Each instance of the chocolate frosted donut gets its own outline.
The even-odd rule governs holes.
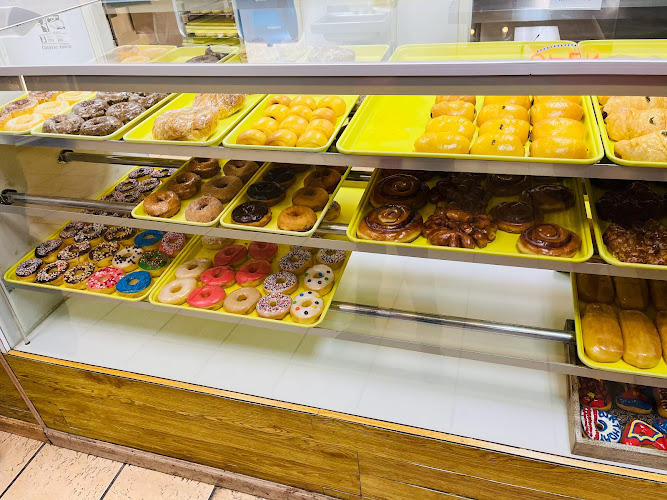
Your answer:
[[[160,169],[155,169],[151,175],[152,178],[161,179],[168,177],[174,174],[178,169],[174,168],[158,168]]]
[[[292,185],[295,181],[296,176],[294,171],[290,168],[286,166],[278,166],[280,167],[275,167],[270,170],[263,175],[262,180],[268,182],[274,182],[279,184],[283,187],[286,188]]]
[[[133,179],[141,179],[139,178],[150,176],[153,172],[153,168],[149,167],[140,167],[128,173],[128,178]]]
[[[567,229],[555,224],[546,223],[531,226],[522,232],[517,244],[519,251],[523,253],[562,257],[571,257],[576,254],[581,245],[581,241],[580,237]]]
[[[100,99],[93,99],[79,102],[72,107],[71,113],[81,116],[84,120],[88,120],[97,117],[103,116],[109,107],[107,103]]]
[[[556,212],[568,209],[575,204],[575,197],[573,191],[567,187],[559,184],[545,184],[531,187],[523,191],[521,195],[520,200],[526,203],[531,204],[541,211],[546,213],[551,212]]]
[[[364,216],[357,230],[358,236],[364,239],[383,241],[404,242],[411,242],[421,235],[423,220],[421,214],[412,208],[402,205],[391,204],[373,209]]]
[[[111,134],[122,127],[123,123],[116,118],[109,116],[99,116],[86,121],[81,127],[79,132],[81,135],[96,136],[105,136]]]
[[[160,179],[150,178],[144,180],[139,183],[138,188],[139,193],[147,193],[152,191],[160,185]]]
[[[249,201],[237,206],[232,212],[232,220],[237,223],[252,225],[257,225],[268,216],[270,220],[271,212],[269,206],[263,202],[257,201]]]
[[[126,92],[97,92],[95,98],[99,99],[104,101],[110,105],[112,105],[123,102],[128,100],[132,93]]]
[[[196,158],[191,158],[188,170],[198,175],[203,179],[212,178],[221,171],[219,160],[214,158]]]
[[[487,192],[493,196],[501,197],[518,195],[527,188],[531,187],[531,180],[529,176],[497,174],[494,174],[487,179],[486,186]]]
[[[520,233],[529,227],[542,222],[544,217],[536,208],[529,204],[519,201],[502,202],[491,209],[490,213],[500,230],[511,233]]]
[[[144,108],[147,109],[153,106],[161,101],[168,96],[168,94],[162,93],[132,93],[127,101],[134,102],[140,105]]]
[[[285,188],[274,182],[259,181],[249,186],[247,190],[247,195],[250,201],[261,201],[265,203],[269,206],[275,205],[285,198]]]
[[[429,189],[427,185],[417,178],[408,174],[398,174],[381,179],[375,186],[371,194],[371,203],[374,207],[378,207],[389,204],[405,205],[411,208],[418,209],[424,206],[428,200]]]
[[[119,102],[121,103],[114,104],[106,111],[106,115],[119,119],[124,125],[138,116],[146,110],[139,104],[135,102]]]
[[[122,193],[130,192],[138,188],[138,181],[132,179],[128,179],[121,182],[116,185],[115,191]]]
[[[84,119],[78,115],[74,114],[64,114],[62,115],[55,115],[47,119],[42,126],[42,132],[46,133],[67,134],[78,134],[82,125],[86,122]]]

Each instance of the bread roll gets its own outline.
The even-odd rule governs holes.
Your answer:
[[[461,101],[443,101],[431,107],[431,118],[434,118],[445,115],[450,116],[460,116],[465,118],[472,122],[475,118],[476,112],[475,106],[469,102]]]
[[[611,304],[614,300],[615,295],[614,290],[614,286],[611,277],[602,275],[580,274],[576,274],[576,279],[578,295],[580,300],[591,303],[595,302]]]
[[[649,284],[651,295],[652,303],[655,308],[659,311],[667,310],[667,281],[657,280],[650,280]]]
[[[613,279],[620,307],[623,309],[645,309],[648,305],[648,286],[646,280],[637,278],[619,277],[614,276]]]
[[[575,139],[566,137],[542,137],[531,142],[530,149],[530,157],[557,158],[584,159],[588,157],[588,151],[585,142],[579,139]]]
[[[528,111],[524,107],[512,104],[490,104],[484,106],[481,110],[477,119],[477,124],[481,127],[486,121],[501,118],[510,118],[520,120],[528,121],[529,116]]]
[[[512,104],[522,106],[528,110],[531,106],[531,100],[529,96],[485,96],[484,101],[484,105],[495,104]]]
[[[652,321],[643,312],[634,310],[621,310],[618,315],[620,325],[623,338],[624,349],[623,360],[636,367],[646,369],[655,367],[659,362],[662,356],[662,347],[660,337],[656,328]]]
[[[661,311],[657,314],[655,322],[661,342],[662,350],[662,354],[663,358],[667,361],[667,311]]]
[[[620,360],[623,355],[624,349],[624,343],[622,334],[614,308],[606,304],[594,303],[586,306],[585,313],[582,319],[582,329],[584,348],[587,355],[596,362],[615,362]]]
[[[480,135],[472,145],[470,150],[470,154],[477,155],[512,156],[525,156],[525,150],[520,138],[516,135],[499,133],[500,134],[492,134]]]

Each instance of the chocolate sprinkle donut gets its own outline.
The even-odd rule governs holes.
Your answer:
[[[153,172],[153,168],[149,167],[140,167],[128,173],[128,178],[133,179],[137,179],[143,177],[150,176]]]
[[[144,193],[151,192],[160,185],[159,179],[151,178],[143,180],[139,183],[138,188],[139,192]]]

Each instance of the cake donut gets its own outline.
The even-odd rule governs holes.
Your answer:
[[[36,257],[42,259],[46,263],[50,263],[55,261],[59,250],[63,246],[63,241],[58,238],[56,239],[52,239],[45,241],[36,247],[34,253]]]
[[[223,211],[224,206],[217,198],[210,196],[203,196],[187,204],[185,212],[186,220],[201,223],[208,223],[214,221],[219,214]]]
[[[69,268],[69,264],[65,261],[56,260],[55,262],[45,263],[38,271],[35,278],[35,282],[41,284],[47,284],[55,286],[62,284],[64,275]]]
[[[62,260],[67,261],[70,265],[74,265],[85,262],[91,249],[90,243],[84,241],[80,243],[72,243],[61,250],[57,255],[57,260]]]
[[[143,252],[138,262],[138,267],[143,270],[148,272],[153,277],[159,277],[164,271],[169,261],[168,256],[159,250],[150,250]]]
[[[256,260],[247,263],[238,270],[236,274],[236,281],[240,286],[253,287],[260,285],[263,281],[271,272],[271,264],[265,260]]]
[[[263,286],[264,292],[268,294],[275,293],[280,293],[289,295],[298,289],[298,279],[296,275],[290,272],[284,271],[269,275],[264,281]]]
[[[188,170],[196,174],[203,179],[211,178],[218,174],[221,169],[219,160],[214,158],[205,158],[195,157],[190,160]]]
[[[35,281],[37,272],[43,264],[42,259],[36,258],[32,258],[27,260],[20,263],[17,267],[15,273],[18,279],[22,281],[31,282]]]
[[[345,261],[346,257],[346,252],[342,250],[324,249],[319,249],[315,255],[315,262],[318,264],[323,264],[329,267],[334,270],[338,269],[342,266]]]
[[[116,289],[116,285],[125,274],[121,269],[110,267],[105,267],[94,272],[87,281],[86,286],[87,290],[98,293],[108,294],[113,293]]]
[[[309,174],[303,181],[304,186],[320,187],[324,189],[329,193],[333,193],[340,182],[342,177],[338,171],[332,168],[318,168]]]
[[[223,306],[226,311],[233,314],[247,314],[254,310],[257,303],[261,299],[261,294],[255,287],[242,287],[232,292],[224,299]]]
[[[304,273],[308,267],[312,266],[312,255],[309,251],[301,249],[302,250],[294,250],[286,254],[280,259],[279,264],[280,269],[298,275],[300,275]]]
[[[213,266],[213,264],[210,259],[204,258],[197,258],[181,264],[176,270],[175,273],[176,278],[189,278],[198,279],[202,273]]]
[[[160,242],[159,251],[163,253],[169,257],[173,257],[177,255],[184,247],[186,242],[186,238],[183,233],[173,232],[166,232],[163,236]]]
[[[202,186],[202,194],[216,198],[222,203],[227,203],[233,199],[243,187],[243,183],[240,178],[233,176],[223,176],[211,180]]]
[[[276,255],[278,250],[278,246],[274,243],[253,241],[249,244],[248,249],[248,253],[251,259],[256,260],[265,260],[270,262],[274,259]]]
[[[582,406],[600,410],[608,411],[612,405],[612,399],[609,390],[608,384],[606,381],[590,378],[578,377],[578,389],[579,401]]]
[[[275,292],[264,296],[256,303],[256,311],[260,317],[279,320],[283,319],[290,311],[292,300],[289,295],[286,295],[282,293]]]
[[[99,268],[109,266],[116,252],[120,251],[120,244],[117,242],[106,242],[98,245],[91,249],[88,256],[89,260]]]
[[[96,223],[84,227],[75,235],[74,240],[76,242],[88,241],[91,245],[95,246],[101,243],[104,235],[107,230],[107,226],[100,224]]]
[[[86,288],[86,282],[96,270],[95,265],[89,262],[79,264],[67,270],[63,277],[64,286],[69,288],[80,289]]]
[[[527,203],[519,201],[509,201],[507,202],[502,202],[496,205],[490,210],[490,214],[500,230],[510,233],[520,234],[525,230],[534,225],[543,223],[543,215],[534,207]]]
[[[318,218],[316,213],[311,209],[305,206],[290,206],[281,211],[277,219],[277,227],[282,230],[302,232],[310,230],[316,223]]]
[[[647,447],[654,447],[667,452],[667,440],[663,434],[650,425],[640,420],[635,419],[628,423],[626,426],[621,439],[621,443],[634,446]]]
[[[647,414],[651,413],[653,406],[652,402],[644,391],[644,388],[638,385],[623,383],[622,386],[622,392],[616,395],[615,402],[618,407],[627,411],[643,414]]]
[[[622,429],[618,420],[615,416],[608,412],[587,407],[582,407],[580,412],[582,428],[586,436],[593,440],[609,442],[619,442],[621,438],[621,433]]]
[[[298,294],[292,301],[290,312],[293,321],[300,323],[312,323],[316,321],[323,312],[324,305],[324,301],[316,292],[310,291],[306,291]]]
[[[248,253],[247,248],[242,245],[230,245],[217,252],[213,259],[216,266],[239,266],[246,260]]]
[[[233,268],[230,266],[216,266],[205,271],[201,274],[200,279],[201,282],[206,285],[217,286],[225,288],[233,285],[236,281],[236,275]]]
[[[130,92],[97,92],[96,98],[104,101],[110,105],[116,104],[127,100],[130,96]]]
[[[306,290],[310,290],[315,292],[322,296],[323,296],[330,292],[335,282],[335,276],[332,269],[328,266],[323,264],[318,264],[309,268],[308,268],[304,274],[304,280],[303,285]]]
[[[329,194],[323,188],[310,186],[310,187],[299,188],[292,196],[292,203],[296,206],[305,206],[316,212],[323,210],[329,200]]]
[[[158,301],[162,303],[174,305],[180,305],[185,303],[189,295],[197,286],[197,280],[193,278],[180,278],[182,279],[177,279],[166,284],[158,293]]]
[[[371,204],[376,208],[380,207],[384,205],[394,204],[406,206],[413,209],[419,209],[426,205],[429,195],[429,188],[426,184],[416,177],[408,174],[398,174],[382,178],[373,188],[370,199]]]
[[[196,288],[192,291],[190,293],[187,298],[187,303],[192,307],[211,310],[218,310],[222,305],[226,296],[226,292],[218,286],[206,285],[205,286]]]
[[[59,234],[59,238],[62,239],[65,244],[69,244],[74,243],[74,238],[77,233],[83,229],[86,225],[85,223],[77,221],[71,221],[64,226]]]
[[[181,201],[178,195],[172,191],[166,190],[168,191],[155,192],[146,197],[143,202],[146,213],[151,216],[165,218],[169,218],[175,215],[180,211]]]
[[[341,213],[341,207],[338,202],[334,200],[329,207],[326,212],[323,220],[326,221],[331,222],[336,220],[340,217]]]
[[[162,231],[154,230],[147,230],[140,233],[135,237],[134,244],[139,247],[143,249],[144,251],[157,249],[160,243],[164,233]]]
[[[116,268],[123,270],[124,272],[128,272],[132,271],[138,267],[138,263],[143,253],[142,249],[136,246],[131,246],[120,249],[112,259],[111,265]]]
[[[137,233],[137,229],[129,227],[117,226],[119,227],[113,227],[108,229],[104,235],[104,241],[109,242],[117,242],[123,245],[127,246],[131,246]]]
[[[531,226],[522,232],[517,244],[517,248],[521,253],[563,257],[573,257],[581,247],[581,238],[570,230],[556,224],[546,223]]]
[[[230,160],[223,165],[223,173],[227,176],[235,176],[240,178],[245,183],[249,181],[252,176],[256,173],[260,166],[255,161],[238,160]]]
[[[653,388],[653,394],[656,404],[658,414],[662,417],[667,418],[667,389],[663,388]]]

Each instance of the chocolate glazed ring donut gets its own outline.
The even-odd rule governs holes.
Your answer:
[[[78,115],[72,114],[64,114],[62,115],[55,115],[47,119],[42,126],[42,131],[45,133],[68,134],[78,134],[82,125],[85,123],[85,120]]]
[[[390,204],[372,210],[364,216],[358,228],[357,233],[360,238],[381,241],[406,242],[410,242],[416,239],[421,233],[423,222],[421,214],[415,210],[407,206]]]
[[[267,204],[259,201],[249,201],[237,206],[232,212],[231,216],[233,221],[237,223],[262,227],[271,220],[271,211]]]
[[[93,99],[79,102],[72,107],[71,113],[81,116],[84,120],[88,120],[92,118],[103,116],[109,107],[105,101],[100,99]]]
[[[558,184],[546,184],[532,187],[527,189],[522,192],[520,200],[533,205],[541,211],[546,213],[551,212],[556,212],[568,209],[575,204],[575,196],[571,189],[565,186]]]
[[[429,189],[427,185],[417,178],[408,174],[398,174],[392,176],[386,177],[379,181],[375,186],[371,194],[371,203],[374,207],[378,207],[389,204],[398,204],[407,206],[416,209],[422,208],[426,204],[428,200]]]
[[[531,226],[522,233],[517,243],[517,247],[521,253],[561,257],[571,257],[575,255],[581,246],[581,240],[579,236],[557,224],[546,223]]]
[[[79,131],[80,135],[97,136],[103,136],[111,134],[122,127],[123,123],[116,118],[109,116],[100,116],[88,120],[82,125]]]
[[[491,209],[490,214],[500,230],[510,233],[521,233],[526,229],[543,221],[543,216],[536,208],[529,204],[519,201],[512,201],[508,202],[503,202],[495,206]]]
[[[532,185],[531,180],[529,176],[516,175],[494,174],[489,177],[486,183],[486,191],[493,196],[501,197],[518,195],[523,191]]]
[[[281,201],[285,198],[285,188],[274,182],[259,181],[249,186],[247,190],[247,195],[250,201],[261,201],[265,203],[269,206],[272,206]]]
[[[268,171],[263,175],[262,180],[268,182],[274,182],[279,184],[285,188],[289,187],[295,182],[296,176],[295,172],[291,168],[284,166],[275,167]]]

